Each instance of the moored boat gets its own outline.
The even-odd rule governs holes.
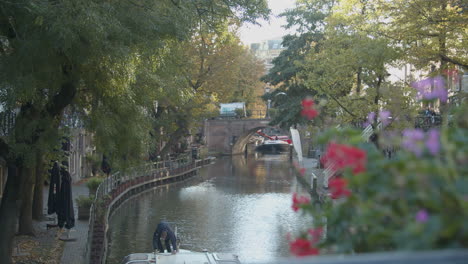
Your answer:
[[[262,144],[258,145],[255,150],[262,153],[269,154],[274,154],[285,153],[289,152],[291,148],[291,144],[288,141],[288,139],[276,139],[280,137],[276,137],[275,139],[265,139],[262,143]]]
[[[237,255],[229,253],[219,253],[197,252],[186,250],[181,249],[177,254],[165,253],[134,253],[126,256],[122,262],[122,264],[171,264],[196,263],[219,264],[242,264],[239,260]]]

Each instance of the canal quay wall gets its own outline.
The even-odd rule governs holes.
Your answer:
[[[164,185],[184,180],[197,175],[197,170],[201,167],[212,163],[215,158],[209,157],[201,160],[192,160],[189,158],[185,158],[177,160],[153,163],[137,168],[130,173],[123,175],[119,173],[114,174],[105,179],[98,188],[96,195],[96,199],[91,208],[88,230],[87,242],[84,255],[84,263],[95,264],[101,264],[106,262],[108,222],[114,210],[118,208],[122,202],[135,195],[140,193],[145,190]]]

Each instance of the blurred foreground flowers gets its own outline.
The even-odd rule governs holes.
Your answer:
[[[295,194],[296,205],[295,212],[314,215],[312,230],[323,230],[323,235],[318,239],[310,234],[309,230],[304,230],[296,239],[291,241],[291,253],[297,256],[325,254],[372,252],[378,251],[419,250],[450,248],[468,248],[468,128],[466,120],[467,104],[462,104],[446,112],[444,125],[440,128],[427,131],[408,129],[402,132],[393,139],[394,146],[400,150],[389,160],[375,144],[362,140],[361,130],[349,128],[329,131],[322,139],[322,143],[330,142],[322,161],[326,166],[331,168],[335,176],[330,179],[329,184],[330,197],[326,198],[322,203],[310,202],[304,197],[299,200]]]

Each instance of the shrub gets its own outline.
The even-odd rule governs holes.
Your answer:
[[[468,165],[468,128],[466,124],[466,112],[468,108],[466,104],[455,111],[452,123],[448,124],[446,115],[445,123],[441,128],[425,131],[414,129],[407,129],[394,137],[378,135],[380,146],[384,143],[394,146],[399,146],[400,150],[390,159],[373,143],[363,142],[360,130],[353,129],[331,130],[320,141],[329,143],[322,161],[341,177],[331,179],[329,183],[330,194],[320,206],[306,197],[294,195],[292,208],[314,216],[314,223],[309,230],[304,230],[297,239],[291,242],[291,252],[297,255],[312,255],[320,253],[350,253],[401,250],[418,250],[468,247]]]
[[[76,200],[78,206],[81,207],[86,208],[90,208],[92,204],[94,201],[94,196],[79,196]]]
[[[94,178],[91,178],[87,181],[86,186],[87,186],[89,190],[89,194],[91,195],[95,195],[98,187],[104,180],[104,178],[96,177],[92,177]]]

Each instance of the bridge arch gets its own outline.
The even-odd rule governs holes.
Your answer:
[[[257,130],[265,128],[271,128],[275,130],[282,130],[277,127],[269,125],[271,119],[213,119],[211,120],[206,120],[204,124],[204,132],[205,142],[208,149],[209,153],[216,155],[232,155],[243,154],[248,140]]]
[[[262,129],[267,127],[269,126],[258,126],[260,127],[256,127],[249,130],[240,135],[236,142],[234,144],[232,148],[232,152],[231,154],[233,155],[245,153],[245,150],[251,136],[252,136],[260,129]]]

